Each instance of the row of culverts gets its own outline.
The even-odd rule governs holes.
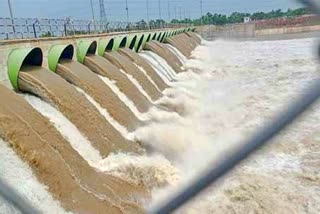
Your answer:
[[[33,178],[42,185],[42,198],[53,201],[50,208],[45,200],[41,203],[32,197],[24,197],[43,212],[53,212],[68,211],[76,213],[144,213],[146,204],[151,200],[151,188],[142,183],[134,183],[105,172],[99,167],[100,163],[113,154],[145,155],[154,151],[134,135],[137,129],[154,123],[162,119],[151,112],[159,112],[163,115],[170,115],[169,121],[186,113],[183,108],[174,102],[175,97],[167,93],[178,80],[177,75],[185,72],[184,59],[190,58],[194,49],[202,43],[200,38],[192,28],[184,29],[102,38],[98,41],[80,41],[75,48],[73,45],[53,45],[48,52],[48,68],[43,67],[43,51],[38,47],[27,49],[13,49],[8,57],[8,75],[14,91],[0,85],[0,144],[6,144],[28,167],[24,170],[31,170]],[[21,165],[17,172],[24,169]],[[20,187],[14,186],[18,191]]]

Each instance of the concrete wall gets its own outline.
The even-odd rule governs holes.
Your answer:
[[[197,27],[197,32],[204,38],[210,41],[211,40],[218,37],[223,37],[221,38],[228,37],[254,37],[255,35],[255,25],[251,23],[246,23],[248,24],[240,24],[221,26],[216,26],[212,25],[206,26]]]
[[[67,39],[63,39],[59,40],[54,39],[50,40],[51,39],[45,40],[33,40],[22,42],[12,41],[0,44],[0,84],[4,84],[6,86],[11,88],[11,86],[8,79],[7,68],[7,61],[8,55],[12,49],[17,48],[19,48],[40,47],[43,51],[44,57],[43,66],[48,68],[47,63],[47,54],[50,47],[54,44],[71,44],[75,45],[79,40],[89,39],[93,40],[98,38],[88,38],[80,39],[71,38]]]
[[[222,26],[213,26],[215,25],[197,27],[197,32],[201,35],[206,39],[210,41],[216,38],[243,38],[265,36],[277,35],[298,33],[313,32],[320,31],[320,25],[306,26],[284,27],[259,30],[256,30],[254,22],[247,24],[242,24]]]
[[[307,26],[289,27],[276,28],[270,29],[256,30],[255,32],[255,36],[263,36],[274,35],[285,34],[302,33],[307,32],[320,31],[320,25],[316,25],[314,26]]]
[[[64,37],[47,38],[16,40],[0,41],[0,83],[10,88],[12,88],[8,78],[7,69],[7,61],[8,55],[12,49],[16,48],[20,48],[39,47],[42,49],[44,55],[43,60],[43,67],[48,67],[47,62],[47,57],[48,51],[52,45],[57,44],[71,44],[75,45],[82,40],[88,40],[92,41],[95,40],[97,41],[102,38],[106,38],[109,36],[117,36],[130,34],[127,32],[120,33],[107,34],[93,35],[82,36]],[[132,33],[143,33],[144,31],[140,31],[138,32],[129,32]],[[162,29],[162,31],[169,30],[167,29]]]

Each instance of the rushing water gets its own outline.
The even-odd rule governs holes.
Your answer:
[[[230,146],[235,145],[271,119],[301,92],[318,74],[316,70],[317,64],[314,58],[314,44],[313,39],[298,39],[300,40],[236,42],[222,41],[208,42],[197,48],[193,55],[196,59],[188,60],[186,67],[200,70],[199,78],[188,79],[188,75],[183,78],[197,98],[196,108],[186,118],[192,123],[180,125],[173,124],[159,125],[141,131],[138,135],[164,154],[179,170],[181,178],[190,178],[199,173],[198,168],[212,166],[210,160],[222,157]],[[183,213],[319,213],[320,189],[319,169],[320,163],[319,131],[319,119],[320,113],[316,105],[313,110],[287,131],[282,133],[275,141],[273,145],[261,151],[228,176],[224,181],[215,186],[200,198],[180,212]],[[172,194],[172,189],[155,191],[155,197],[165,197],[166,193]],[[150,130],[159,130],[154,133]]]
[[[205,42],[194,51],[191,59],[187,60],[176,48],[166,45],[169,50],[185,62],[184,67],[188,72],[176,74],[164,59],[152,52],[147,51],[140,54],[156,71],[170,87],[163,91],[164,97],[153,103],[156,107],[151,107],[148,112],[140,112],[128,90],[120,91],[118,79],[105,75],[100,77],[118,97],[138,118],[147,123],[130,133],[112,119],[106,110],[102,108],[90,96],[79,89],[99,111],[102,116],[127,138],[138,140],[147,151],[141,154],[113,153],[103,159],[99,153],[71,122],[55,109],[37,98],[28,95],[26,98],[33,107],[50,120],[58,130],[77,152],[96,169],[123,179],[137,185],[143,185],[152,193],[153,203],[145,204],[146,208],[150,208],[170,196],[179,188],[185,185],[207,167],[211,167],[233,147],[271,119],[298,95],[318,75],[316,61],[314,57],[314,39],[306,39],[270,41],[244,41],[240,42],[219,40],[212,42]],[[320,213],[320,148],[319,144],[320,112],[317,105],[288,130],[281,133],[274,143],[260,151],[191,203],[176,213]],[[58,210],[62,208],[38,184],[34,188],[36,197],[44,197],[45,204],[40,205],[35,199],[34,205],[41,208],[46,207]],[[159,105],[164,103],[178,106],[183,114],[159,110]],[[136,80],[133,85],[141,94],[145,94]],[[0,141],[4,154],[10,154],[10,150]],[[13,180],[12,184],[17,185],[20,181]],[[153,81],[148,77],[149,81],[156,87]],[[26,170],[26,166],[19,168]]]

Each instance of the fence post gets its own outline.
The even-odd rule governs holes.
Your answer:
[[[34,37],[37,38],[37,33],[36,32],[35,25],[39,22],[38,19],[33,23],[33,27]]]

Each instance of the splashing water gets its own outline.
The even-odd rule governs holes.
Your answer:
[[[91,166],[95,166],[95,163],[101,160],[101,157],[98,151],[94,148],[92,146],[88,139],[78,130],[76,126],[69,121],[63,114],[49,104],[45,102],[39,98],[28,94],[24,94],[23,96],[29,104],[44,116],[48,118],[55,127],[62,135],[65,139],[69,141],[71,145]]]
[[[66,213],[60,205],[49,193],[44,185],[40,184],[36,177],[32,174],[32,169],[18,157],[14,151],[9,147],[7,143],[0,139],[0,178],[16,191],[21,197],[26,199],[30,202],[32,206],[36,207],[40,211],[45,212],[49,210],[53,213]],[[11,205],[10,205],[0,197],[0,213],[20,213]]]
[[[313,39],[306,39],[270,41],[247,41],[239,42],[218,40],[214,42],[205,42],[193,52],[193,59],[187,61],[185,67],[189,69],[196,69],[201,72],[178,75],[174,78],[179,79],[179,85],[173,84],[168,93],[177,94],[186,92],[192,94],[193,107],[184,118],[184,123],[167,122],[154,124],[137,130],[136,134],[141,142],[164,155],[179,170],[181,179],[173,185],[166,188],[154,190],[154,203],[172,194],[172,188],[183,185],[199,174],[199,170],[211,166],[236,145],[268,121],[319,75],[316,71],[316,62],[313,52]],[[265,213],[319,213],[320,194],[319,190],[320,178],[319,172],[320,162],[320,148],[318,144],[320,123],[320,112],[315,106],[313,110],[290,129],[279,136],[274,145],[262,150],[227,176],[224,182],[210,188],[203,196],[176,213],[233,213],[236,209],[238,213],[258,212]],[[181,102],[190,102],[189,98]]]
[[[163,79],[165,80],[167,84],[170,84],[169,80],[170,81],[174,80],[176,75],[174,71],[168,64],[166,61],[156,54],[150,51],[144,51],[140,53],[140,57],[141,56],[150,62],[151,64],[156,70],[160,76],[164,77]]]

